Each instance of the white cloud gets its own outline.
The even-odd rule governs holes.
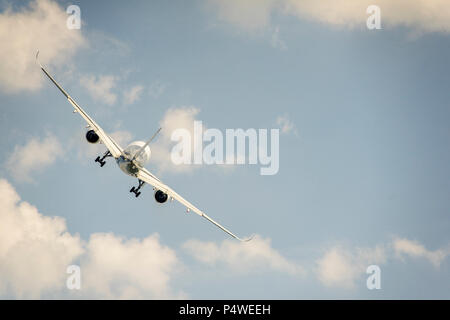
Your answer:
[[[288,115],[281,115],[283,116],[278,116],[276,120],[276,124],[280,127],[280,129],[283,134],[287,134],[292,132],[296,135],[298,135],[298,134],[297,130],[294,124],[290,119]]]
[[[424,32],[450,32],[450,11],[445,9],[448,5],[447,0],[418,0],[414,1],[404,0],[390,1],[392,0],[380,0],[375,3],[370,0],[326,0],[322,1],[306,0],[287,0],[285,9],[287,13],[295,14],[301,17],[311,18],[328,24],[349,27],[360,27],[365,28],[365,23],[368,17],[366,10],[368,6],[375,4],[379,6],[381,10],[382,25],[388,27],[396,27],[400,26],[407,27],[415,31]]]
[[[373,248],[358,248],[354,250],[350,250],[339,246],[335,246],[327,250],[323,256],[315,262],[318,264],[316,270],[318,278],[325,286],[331,287],[354,288],[358,279],[365,273],[367,267],[372,264],[381,264],[386,262],[386,253],[384,248],[380,246]]]
[[[49,135],[41,140],[36,138],[32,138],[24,146],[16,146],[14,150],[6,162],[6,168],[16,180],[26,182],[33,182],[32,173],[39,172],[43,170],[46,167],[54,163],[57,159],[63,155],[63,149],[58,139],[53,136]]]
[[[19,196],[12,186],[4,179],[0,179],[0,252],[0,296],[20,298],[65,297],[73,295],[84,298],[185,298],[184,292],[171,289],[171,280],[181,267],[175,251],[161,244],[158,235],[151,235],[143,239],[128,239],[112,234],[92,234],[88,242],[83,242],[78,235],[71,235],[68,231],[64,219],[60,217],[48,217],[43,215],[32,205],[21,200]],[[81,291],[70,291],[65,287],[67,278],[66,268],[73,263],[81,265]]]
[[[355,288],[357,281],[359,281],[365,273],[368,266],[374,264],[378,265],[385,264],[388,260],[392,261],[396,259],[401,261],[405,261],[405,256],[416,258],[424,258],[437,267],[450,255],[450,250],[448,247],[439,249],[434,251],[427,250],[423,244],[404,238],[396,238],[391,242],[371,248],[346,248],[342,246],[334,246],[326,250],[322,257],[316,261],[316,273],[318,278],[325,286],[332,287],[337,287],[350,289]]]
[[[11,185],[5,180],[1,178],[0,183],[0,241],[0,295],[12,295],[18,298],[37,298],[44,293],[57,291],[65,286],[67,266],[83,252],[82,244],[78,235],[69,235],[64,219],[57,217],[45,217],[34,207],[26,202],[21,202],[19,196]]]
[[[86,42],[80,30],[69,30],[66,26],[67,15],[64,9],[54,2],[49,0],[39,0],[30,2],[29,6],[16,11],[8,7],[0,16],[0,43],[2,43],[0,51],[0,89],[8,93],[15,93],[25,90],[36,90],[40,88],[45,79],[35,62],[35,54],[37,49],[41,49],[41,58],[57,67],[67,63],[81,46]]]
[[[200,262],[209,265],[224,265],[229,269],[235,272],[247,274],[257,272],[262,272],[273,271],[285,273],[294,276],[303,275],[305,271],[301,266],[287,259],[271,246],[271,240],[256,236],[252,241],[243,243],[232,240],[224,240],[220,245],[213,242],[204,242],[196,240],[189,240],[183,246],[184,250]]]
[[[443,260],[450,254],[450,250],[446,249],[440,249],[433,251],[427,250],[424,245],[420,244],[419,242],[403,238],[398,238],[393,241],[393,246],[394,250],[398,257],[403,258],[405,255],[416,258],[424,258],[431,262],[435,267],[439,267]]]
[[[157,233],[141,240],[137,239],[126,240],[113,234],[107,234],[96,234],[92,235],[87,246],[87,253],[81,263],[83,274],[83,289],[93,292],[94,297],[113,299],[155,299],[167,299],[179,297],[183,297],[182,293],[173,293],[170,287],[171,278],[179,266],[179,262],[174,251],[166,246],[161,245]]]
[[[124,92],[124,103],[125,105],[129,105],[134,103],[139,100],[143,90],[143,86],[139,85],[137,85]]]
[[[186,129],[189,133],[191,137],[191,158],[193,159],[196,147],[198,153],[202,155],[202,150],[198,150],[203,146],[194,144],[194,121],[201,121],[196,117],[200,111],[197,107],[186,107],[185,106],[178,108],[172,108],[168,109],[159,123],[162,130],[157,140],[151,145],[152,153],[152,161],[157,165],[160,172],[168,171],[177,172],[191,172],[194,170],[202,167],[201,165],[191,164],[174,164],[171,158],[172,147],[177,143],[171,140],[171,136],[174,131],[178,129]],[[223,172],[229,172],[237,166],[233,164],[219,164],[213,168],[219,168]],[[244,163],[246,158],[245,154],[235,153],[235,164],[239,158]],[[202,122],[203,131],[206,131],[208,128],[206,124]]]
[[[355,270],[355,267],[352,262],[352,258],[350,254],[337,248],[332,249],[327,251],[322,258],[317,261],[318,269],[318,277],[321,282],[326,285],[329,286],[343,285],[345,287],[350,287],[354,285],[355,277],[363,270]]]
[[[90,75],[85,75],[80,78],[80,84],[85,87],[93,99],[103,102],[104,104],[111,105],[115,104],[117,100],[117,95],[111,91],[116,88],[118,78],[114,76],[110,75],[102,75],[98,76]]]
[[[450,11],[446,9],[448,5],[448,0],[418,0],[414,1],[406,0],[379,0],[375,3],[371,0],[285,0],[243,1],[235,0],[229,1],[209,0],[219,18],[246,31],[255,31],[265,29],[271,25],[271,17],[275,12],[303,19],[308,19],[335,26],[351,28],[366,28],[366,21],[368,17],[366,10],[369,5],[377,4],[381,9],[382,28],[406,27],[415,32],[425,33],[430,32],[450,33]]]

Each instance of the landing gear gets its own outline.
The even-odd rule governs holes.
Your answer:
[[[99,162],[101,168],[102,167],[105,165],[106,161],[103,160],[107,157],[109,157],[113,155],[109,152],[111,151],[109,151],[105,152],[105,153],[101,159],[99,155],[95,160],[95,162]]]
[[[130,192],[135,194],[136,198],[137,197],[142,193],[139,191],[141,187],[145,184],[145,182],[139,179],[138,178],[139,184],[137,188],[136,187],[132,187],[130,191]]]

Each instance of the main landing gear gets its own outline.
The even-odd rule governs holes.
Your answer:
[[[109,151],[105,152],[105,153],[101,159],[99,155],[95,160],[95,162],[99,162],[101,168],[102,167],[105,165],[106,161],[104,159],[108,157],[110,157],[113,155],[109,152],[111,151]]]
[[[145,184],[145,182],[139,179],[138,178],[139,184],[137,188],[136,187],[132,187],[130,191],[130,192],[135,194],[136,198],[137,197],[142,193],[139,191],[141,187]]]

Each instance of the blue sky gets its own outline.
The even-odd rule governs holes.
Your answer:
[[[59,2],[1,2],[0,38],[6,47],[0,50],[0,80],[1,190],[3,237],[0,253],[0,296],[8,298],[230,298],[327,298],[379,299],[450,298],[449,268],[450,121],[448,84],[450,43],[450,21],[444,12],[420,3],[393,7],[386,1],[380,1],[382,30],[366,29],[366,1],[351,1],[348,11],[327,0],[323,1],[324,9],[310,1],[280,0],[238,2],[209,1]],[[257,164],[231,167],[203,165],[177,169],[164,158],[164,151],[172,146],[169,131],[162,135],[152,150],[154,159],[146,167],[187,199],[239,235],[258,234],[250,244],[239,244],[198,216],[184,214],[184,208],[176,202],[158,206],[148,185],[137,200],[127,191],[138,182],[120,172],[111,159],[102,169],[92,160],[105,149],[85,143],[83,118],[72,114],[70,105],[34,64],[35,49],[40,48],[42,62],[70,94],[103,127],[126,146],[129,141],[148,139],[163,122],[175,128],[179,122],[203,121],[205,126],[223,131],[229,128],[279,128],[281,123],[290,125],[280,133],[280,171],[274,176],[261,176]],[[81,291],[65,289],[66,265],[80,264],[83,279]],[[381,290],[367,290],[365,269],[373,263],[381,266]],[[71,4],[81,7],[81,30],[67,30],[65,9]]]

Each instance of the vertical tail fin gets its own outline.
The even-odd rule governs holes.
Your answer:
[[[163,128],[159,128],[151,138],[145,143],[143,147],[141,147],[141,149],[136,153],[131,161],[133,161],[137,158],[139,157],[139,156],[145,149],[149,144],[156,136],[162,129]]]

